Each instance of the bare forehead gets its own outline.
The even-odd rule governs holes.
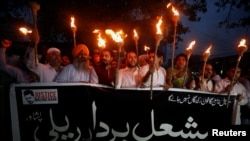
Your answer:
[[[134,52],[129,52],[128,51],[127,56],[136,56],[136,53]]]
[[[211,68],[212,69],[214,67],[210,64],[206,64],[206,68]]]
[[[62,54],[58,51],[51,51],[46,54],[52,55],[55,54]]]
[[[111,55],[111,52],[107,50],[104,50],[102,53],[102,55]]]
[[[182,60],[186,61],[186,58],[183,56],[179,56],[175,59],[178,61],[178,60]]]

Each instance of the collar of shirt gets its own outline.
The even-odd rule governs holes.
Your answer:
[[[131,71],[131,69],[126,66],[124,69],[126,71]],[[138,71],[139,69],[139,67],[137,65],[135,71]]]

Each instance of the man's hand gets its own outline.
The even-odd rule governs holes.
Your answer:
[[[229,84],[226,88],[225,86],[225,91],[229,92],[233,89],[233,85]]]
[[[164,86],[163,84],[163,89],[166,91],[173,86],[166,84]]]
[[[240,101],[243,99],[243,95],[242,94],[238,94],[236,97],[237,100]]]

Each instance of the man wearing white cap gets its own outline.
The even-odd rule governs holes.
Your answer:
[[[89,63],[89,50],[87,46],[83,44],[78,44],[77,46],[73,48],[72,52],[73,60],[72,64],[70,64],[64,67],[64,69],[60,72],[55,80],[57,82],[81,82],[94,83],[98,83],[98,77],[95,70]]]
[[[28,51],[29,53],[29,58],[26,63],[27,67],[34,72],[39,76],[39,81],[42,82],[53,82],[55,77],[62,68],[61,63],[61,52],[58,48],[52,47],[48,49],[46,55],[46,64],[39,63],[36,64],[34,60],[35,60],[35,50],[34,48],[30,48],[32,49]],[[38,58],[36,58],[37,62],[38,62]]]

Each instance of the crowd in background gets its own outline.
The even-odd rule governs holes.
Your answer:
[[[36,55],[34,47],[27,47],[22,56],[18,56],[15,60],[19,61],[11,61],[10,57],[6,56],[6,50],[12,45],[12,41],[9,39],[1,38],[0,56],[0,72],[5,73],[13,79],[13,82],[19,83],[42,82],[71,82],[94,83],[108,86],[116,88],[134,88],[157,87],[163,87],[163,90],[169,90],[169,88],[176,88],[196,90],[215,94],[230,93],[237,94],[238,113],[236,119],[235,125],[250,125],[250,67],[248,67],[247,74],[242,75],[242,71],[241,66],[237,67],[236,63],[229,64],[225,71],[225,76],[223,76],[215,69],[213,64],[209,61],[202,64],[196,73],[192,72],[187,66],[187,56],[183,53],[178,54],[175,59],[175,66],[166,68],[162,66],[163,60],[163,54],[159,51],[150,50],[147,54],[139,55],[133,50],[127,50],[123,56],[118,57],[109,49],[104,49],[90,53],[88,46],[84,44],[79,44],[74,47],[71,52],[72,58],[66,55],[62,55],[61,50],[56,47],[47,48],[42,54]]]

